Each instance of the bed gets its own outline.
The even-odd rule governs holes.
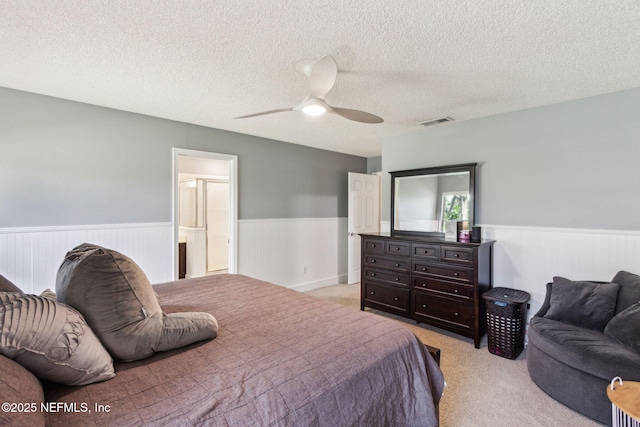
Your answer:
[[[362,312],[246,276],[225,274],[153,285],[166,312],[204,311],[213,314],[219,323],[218,335],[214,340],[203,341],[137,361],[115,363],[116,378],[84,386],[65,386],[43,381],[44,402],[56,402],[55,410],[42,412],[48,426],[128,426],[151,425],[174,426],[194,425],[231,426],[434,426],[438,425],[438,404],[443,388],[443,376],[437,364],[417,337],[399,323],[371,313]]]

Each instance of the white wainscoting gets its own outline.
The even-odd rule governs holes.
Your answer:
[[[83,243],[92,243],[116,250],[130,257],[144,270],[152,284],[173,280],[175,265],[172,248],[173,236],[173,228],[171,223],[150,223],[148,224],[128,224],[11,228],[0,229],[0,273],[28,293],[39,293],[48,288],[54,289],[57,271],[67,252],[74,247]]]
[[[239,273],[301,291],[305,291],[347,281],[347,218],[304,218],[302,219],[280,219],[242,220],[238,221],[238,243],[239,258],[238,269]]]
[[[483,239],[495,239],[493,267],[494,286],[510,287],[531,293],[529,317],[537,311],[544,299],[545,285],[555,276],[563,276],[573,280],[610,280],[620,269],[640,274],[640,231],[630,231],[573,229],[488,225],[482,225]],[[86,242],[93,243],[117,250],[127,255],[140,265],[152,283],[173,280],[175,264],[172,248],[173,229],[171,223],[104,225],[19,228],[0,229],[0,272],[27,292],[38,293],[47,288],[55,288],[56,273],[67,251],[79,244]],[[347,281],[347,218],[342,218],[241,220],[238,223],[239,233],[239,273],[303,291]]]
[[[82,243],[93,243],[119,251],[133,259],[145,272],[153,284],[173,280],[175,265],[172,248],[173,236],[173,227],[171,223],[151,223],[147,224],[128,224],[14,228],[0,229],[0,273],[29,293],[39,293],[48,288],[54,289],[57,271],[67,251]],[[238,261],[240,273],[302,291],[309,290],[346,281],[347,265],[347,218],[312,218],[308,219],[239,220],[239,252]]]
[[[547,282],[551,282],[554,276],[562,276],[572,280],[587,280],[610,281],[619,270],[626,270],[640,275],[640,231],[573,229],[534,227],[482,225],[482,239],[495,240],[493,251],[494,258],[493,287],[508,287],[526,291],[531,294],[529,317],[536,313],[544,300]]]

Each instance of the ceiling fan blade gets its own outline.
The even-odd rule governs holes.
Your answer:
[[[321,98],[325,96],[331,89],[335,83],[337,75],[337,66],[333,56],[328,55],[318,60],[315,64],[314,64],[309,77],[309,84],[310,92],[312,97]]]
[[[248,115],[236,117],[233,119],[242,119],[247,118],[254,117],[271,114],[282,112],[291,111],[294,109],[292,108],[287,108],[283,109],[278,109],[266,111],[264,112],[256,113]]]
[[[384,121],[382,118],[373,114],[362,111],[350,109],[334,107],[332,105],[331,110],[332,112],[344,118],[354,121],[363,123],[372,124],[383,123]]]

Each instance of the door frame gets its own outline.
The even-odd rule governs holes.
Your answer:
[[[172,199],[173,213],[172,218],[173,240],[172,248],[174,264],[174,280],[178,280],[178,256],[179,226],[178,220],[179,216],[179,181],[178,158],[179,156],[203,158],[207,159],[228,161],[229,167],[229,190],[230,194],[229,201],[229,268],[228,270],[230,274],[237,274],[238,256],[237,238],[238,230],[238,180],[237,176],[238,166],[238,156],[234,155],[173,147],[172,152]]]

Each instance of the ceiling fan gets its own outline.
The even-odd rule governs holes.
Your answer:
[[[307,74],[309,78],[309,89],[310,93],[301,103],[294,107],[271,110],[253,114],[237,117],[234,119],[241,119],[289,111],[300,111],[308,115],[315,116],[327,113],[335,114],[352,121],[369,124],[382,123],[383,119],[373,114],[362,111],[331,106],[327,104],[324,98],[334,85],[337,77],[337,66],[333,56],[327,55],[316,61],[310,68],[310,70]]]

